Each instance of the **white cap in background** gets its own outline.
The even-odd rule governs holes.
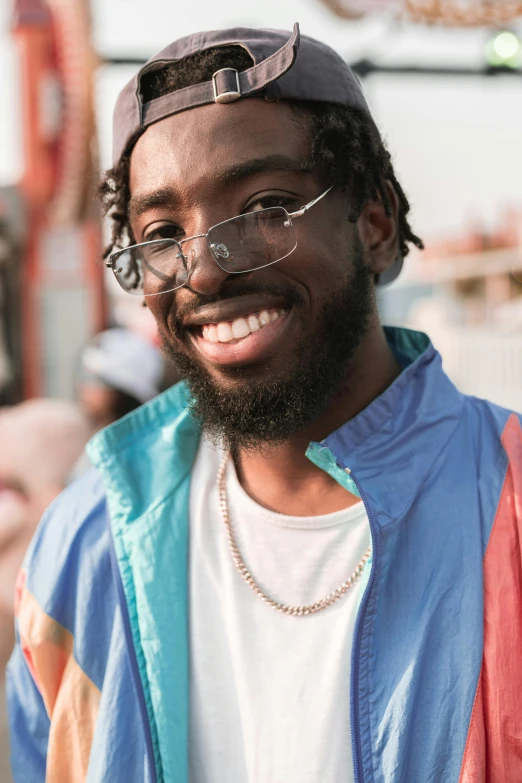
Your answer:
[[[97,334],[85,347],[80,358],[80,382],[100,382],[107,386],[127,393],[143,403],[153,398],[160,390],[164,369],[162,353],[152,344],[140,335],[125,328],[113,328]]]

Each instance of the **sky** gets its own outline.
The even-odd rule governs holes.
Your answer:
[[[522,211],[522,143],[522,77],[472,78],[373,76],[363,81],[366,96],[391,152],[398,176],[412,203],[414,228],[432,241],[463,232],[468,224],[496,227],[504,210],[514,207]],[[263,4],[236,0],[191,0],[92,0],[94,46],[101,56],[150,56],[174,39],[198,30],[241,25],[289,29],[299,20],[302,33],[315,36],[337,49],[348,61],[367,56],[380,62],[396,63],[480,66],[483,60],[488,31],[435,29],[397,24],[382,14],[356,23],[338,20],[316,0],[263,0]],[[2,0],[0,7],[0,72],[11,77],[0,82],[0,184],[16,182],[22,167],[20,107],[16,99],[18,81],[17,54],[9,36],[9,0]],[[112,109],[118,92],[135,70],[127,67],[102,67],[96,77],[96,103],[102,165],[110,165]]]

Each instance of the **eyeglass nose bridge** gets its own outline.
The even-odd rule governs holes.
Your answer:
[[[176,257],[182,259],[190,278],[195,266],[196,252],[192,247],[189,256],[185,253],[182,246],[186,243],[196,239],[205,239],[207,247],[210,251],[212,260],[220,266],[219,259],[226,260],[230,258],[231,254],[228,248],[224,243],[216,242],[210,242],[209,233],[201,233],[178,241],[179,249],[178,253]],[[189,266],[189,258],[192,263]]]
[[[177,244],[179,248],[176,258],[181,259],[187,271],[188,279],[189,279],[195,267],[196,256],[196,252],[194,248],[190,249],[189,253],[185,253],[183,247],[184,244],[196,239],[207,239],[207,233],[195,235],[178,241]]]
[[[195,235],[176,241],[180,249],[177,257],[184,258],[182,259],[188,260],[183,250],[182,246],[186,243],[196,239],[202,238],[206,239],[208,234],[204,233]],[[195,255],[195,251],[194,252]]]

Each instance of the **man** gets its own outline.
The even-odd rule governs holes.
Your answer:
[[[424,783],[522,780],[522,718],[518,705],[522,632],[519,530],[521,443],[518,416],[458,393],[441,369],[440,357],[423,334],[380,327],[374,287],[398,274],[409,243],[422,245],[407,223],[408,204],[355,78],[336,53],[297,31],[293,35],[265,30],[238,29],[198,34],[174,43],[150,61],[120,95],[115,114],[115,157],[102,191],[114,228],[109,264],[123,289],[144,297],[156,320],[166,350],[187,380],[97,436],[89,450],[98,470],[67,491],[47,513],[26,560],[18,612],[19,645],[9,667],[14,781],[148,781],[229,783],[336,782]]]

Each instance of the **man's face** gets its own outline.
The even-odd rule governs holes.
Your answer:
[[[373,287],[357,225],[348,222],[349,195],[336,188],[303,216],[294,220],[298,245],[292,254],[274,265],[243,274],[227,274],[216,264],[203,238],[182,246],[192,269],[189,286],[146,300],[156,319],[164,346],[188,378],[196,398],[196,410],[209,428],[238,444],[281,440],[316,416],[338,387],[375,311]],[[311,147],[307,124],[289,106],[251,98],[228,106],[210,105],[177,114],[150,127],[137,142],[131,157],[130,184],[130,216],[135,242],[172,237],[178,239],[206,232],[213,225],[243,213],[281,204],[291,213],[321,194],[329,185],[321,171],[310,167]],[[245,337],[229,339],[241,319],[252,330]]]

